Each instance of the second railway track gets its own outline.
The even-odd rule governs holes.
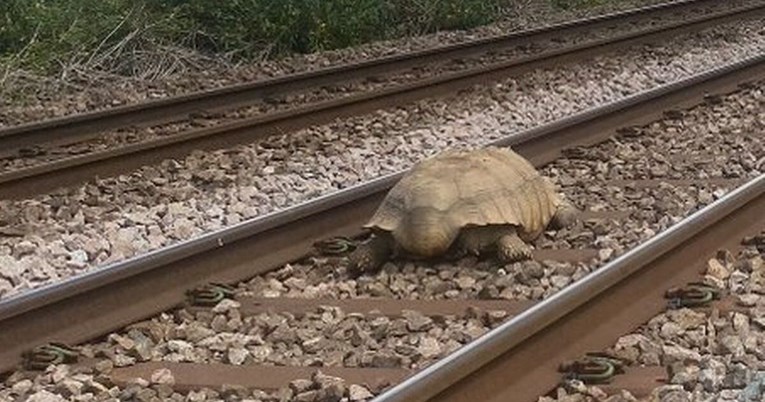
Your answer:
[[[590,57],[595,54],[743,18],[757,18],[763,9],[760,1],[743,2],[732,9],[730,3],[721,8],[719,3],[712,5],[702,1],[657,6],[596,19],[589,23],[579,22],[474,44],[456,46],[443,52],[424,52],[419,56],[395,57],[391,60],[418,58],[422,62],[432,56],[439,60],[453,58],[458,54],[475,55],[499,47],[506,47],[521,41],[523,46],[532,47],[527,57],[510,56],[506,61],[501,57],[485,55],[474,60],[464,59],[453,69],[443,66],[424,69],[433,72],[451,71],[443,74],[416,73],[418,80],[374,91],[328,100],[226,123],[225,119],[208,127],[193,130],[193,124],[180,130],[171,127],[167,135],[143,138],[143,134],[127,133],[125,143],[111,143],[110,137],[120,138],[120,133],[109,133],[104,144],[86,144],[99,131],[82,128],[72,129],[74,134],[59,133],[48,123],[41,124],[38,134],[23,135],[23,127],[7,129],[0,137],[10,141],[14,138],[23,139],[26,157],[39,162],[13,168],[15,162],[9,163],[7,171],[0,175],[0,197],[15,198],[32,195],[99,177],[123,173],[140,166],[158,162],[164,159],[181,157],[195,150],[211,150],[254,141],[265,136],[330,121],[336,117],[353,115],[422,98],[451,92],[490,80],[506,77],[546,65]],[[614,27],[663,16],[668,23],[643,30],[631,31],[606,39],[575,41],[573,46],[545,51],[534,51],[533,41],[544,42],[556,37],[568,37],[584,29],[599,29],[610,33]],[[65,143],[87,139],[84,143],[69,149],[44,146],[28,146],[39,142],[39,137],[57,137],[52,143]],[[307,76],[329,76],[333,80],[354,78],[327,72],[316,72]],[[7,161],[18,159],[19,155],[9,156],[7,151],[23,143],[4,143]],[[111,112],[96,112],[92,118],[103,119],[111,113],[119,115],[119,110]],[[72,124],[89,121],[87,115],[71,117]],[[201,112],[202,120],[218,121],[213,114]],[[299,85],[285,78],[274,81],[280,85]],[[378,61],[370,65],[385,65],[388,70],[397,71],[397,67]],[[354,69],[360,77],[373,73],[362,68]],[[194,111],[205,109],[204,105],[194,105]],[[171,100],[163,100],[156,105],[172,104]],[[689,18],[677,15],[695,15],[700,15]],[[188,113],[182,106],[179,113]],[[127,107],[125,113],[136,108]],[[117,119],[114,124],[124,124]]]
[[[469,61],[461,59],[525,48],[546,48],[539,43],[552,41],[562,43],[572,40],[571,35],[592,34],[590,30],[599,29],[611,33],[630,29],[619,25],[645,24],[655,18],[668,20],[681,19],[696,14],[704,15],[729,8],[733,5],[747,5],[745,1],[722,5],[718,2],[706,0],[684,0],[661,4],[519,32],[412,52],[274,78],[255,82],[104,110],[3,128],[0,132],[0,144],[3,150],[49,142],[69,142],[68,137],[85,138],[103,130],[168,121],[196,113],[251,104],[265,98],[281,97],[290,92],[300,92],[313,87],[351,82],[355,79],[367,79],[440,61],[457,61],[461,64]]]
[[[498,268],[468,260],[455,265],[391,265],[377,275],[352,280],[344,276],[342,258],[317,256],[301,259],[315,241],[338,235],[354,235],[398,175],[393,175],[240,225],[0,302],[0,344],[9,345],[0,352],[1,370],[8,371],[21,361],[22,352],[51,342],[80,343],[114,330],[118,333],[101,342],[80,345],[80,361],[71,370],[80,372],[79,382],[99,383],[106,394],[115,383],[117,396],[176,398],[173,393],[226,384],[241,386],[215,392],[252,397],[282,387],[286,400],[316,401],[341,387],[335,379],[314,375],[314,383],[293,381],[313,374],[318,366],[327,373],[379,392],[380,380],[396,383],[423,366],[432,366],[379,397],[383,401],[506,399],[509,394],[530,401],[552,388],[560,376],[553,367],[563,358],[574,358],[593,348],[601,348],[662,308],[657,293],[695,278],[694,264],[725,244],[715,227],[734,241],[762,230],[765,178],[762,174],[762,132],[756,124],[738,130],[735,122],[762,119],[755,111],[762,100],[762,57],[755,57],[498,141],[498,145],[511,146],[558,180],[579,207],[587,210],[580,225],[537,241],[537,262]],[[221,289],[196,296],[234,298],[214,308],[186,306],[123,330],[119,329],[184,302],[188,291],[212,282],[237,283],[231,296]],[[731,122],[696,121],[705,128],[684,134],[683,117],[694,112],[680,110],[700,103],[695,109],[716,109],[732,101],[755,115],[732,112]],[[327,352],[334,343],[315,344],[347,329],[349,336],[337,335],[351,345],[373,345],[351,358],[339,347],[339,363]],[[622,297],[651,298],[650,309],[638,303],[619,313],[611,310],[624,304],[596,303],[614,291]],[[581,336],[563,352],[552,352],[545,342],[560,342],[562,329]],[[680,223],[683,216],[752,178],[756,178],[715,204]],[[439,361],[448,352],[493,328],[490,334]],[[611,317],[593,331],[576,321],[594,322],[592,317]],[[677,225],[634,251],[625,251],[673,224]],[[16,371],[10,380],[19,391],[33,392],[18,385],[26,374]],[[466,305],[505,313],[464,312]],[[635,275],[637,287],[622,285],[620,278]],[[512,378],[493,376],[495,370],[513,370]],[[199,362],[183,360],[186,353],[201,357]],[[623,235],[616,240],[605,234],[618,229]],[[67,352],[52,348],[50,354],[66,358]],[[282,267],[279,271],[249,280],[252,276]],[[727,159],[723,167],[713,165],[719,156]],[[129,380],[132,376],[150,377],[142,383]],[[744,101],[736,96],[754,96],[755,101]],[[317,303],[330,306],[315,313]],[[60,368],[59,381],[70,374]],[[387,329],[375,335],[374,329],[382,325]],[[529,357],[537,366],[529,371]],[[174,352],[182,357],[163,358]],[[660,150],[669,156],[654,157]]]

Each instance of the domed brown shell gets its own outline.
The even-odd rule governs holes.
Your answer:
[[[549,181],[540,175],[530,163],[510,149],[491,147],[468,151],[447,151],[416,164],[390,191],[366,227],[395,234],[399,225],[407,225],[408,212],[420,208],[429,208],[443,215],[450,238],[455,238],[462,228],[470,226],[499,225],[515,225],[519,227],[519,234],[523,240],[530,240],[538,236],[546,227],[560,204],[560,198]],[[402,239],[395,238],[399,245]]]

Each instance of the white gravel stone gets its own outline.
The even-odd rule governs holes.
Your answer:
[[[442,352],[440,344],[437,339],[430,337],[425,337],[420,339],[420,343],[417,350],[424,358],[429,359],[439,355]]]
[[[366,401],[374,397],[374,395],[366,388],[362,386],[354,384],[351,384],[348,389],[348,394],[349,400],[353,402],[357,402]]]
[[[239,365],[243,364],[246,358],[249,357],[250,353],[247,349],[243,348],[232,348],[228,350],[228,363],[235,365]]]
[[[670,362],[680,361],[687,362],[697,362],[701,360],[701,356],[699,353],[684,347],[676,345],[664,345],[662,349],[663,353]]]
[[[213,307],[212,311],[216,313],[225,313],[230,311],[235,310],[241,307],[241,303],[234,300],[229,299],[225,299],[220,302],[214,307]]]
[[[175,380],[174,376],[170,370],[163,368],[164,369],[159,369],[152,373],[150,380],[152,384],[162,384],[171,385],[175,384]]]
[[[52,393],[45,390],[41,390],[29,396],[26,400],[26,402],[66,402],[66,399],[58,395]]]
[[[716,259],[710,259],[708,262],[708,266],[706,274],[714,277],[720,280],[726,280],[730,275],[730,271],[721,263]]]
[[[32,381],[28,379],[24,379],[15,383],[11,388],[12,391],[17,394],[23,394],[27,393],[31,388],[32,390],[33,385]]]

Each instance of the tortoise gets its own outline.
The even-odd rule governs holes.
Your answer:
[[[348,271],[353,274],[375,271],[390,258],[400,256],[419,259],[443,256],[454,259],[470,255],[481,255],[494,250],[501,262],[508,263],[531,259],[531,248],[527,243],[538,237],[547,228],[560,229],[574,222],[577,210],[557,194],[551,182],[539,174],[529,162],[508,148],[487,147],[474,150],[449,150],[419,162],[391,189],[371,219],[364,227],[372,232],[371,239],[357,248],[349,257]]]

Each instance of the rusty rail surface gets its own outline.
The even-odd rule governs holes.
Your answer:
[[[734,245],[744,237],[759,232],[765,225],[765,174],[763,174],[582,279],[511,319],[495,329],[375,398],[373,402],[465,402],[478,400],[490,402],[508,401],[531,402],[553,389],[562,377],[557,371],[559,363],[567,359],[575,359],[589,352],[608,348],[622,335],[630,332],[666,308],[665,291],[674,286],[681,286],[699,277],[699,269],[718,249]]]
[[[82,139],[102,131],[133,125],[142,125],[171,121],[201,110],[219,109],[223,104],[227,108],[245,105],[272,95],[351,80],[404,69],[437,61],[469,56],[501,49],[533,40],[573,33],[585,29],[590,29],[636,17],[641,18],[659,13],[678,12],[708,4],[714,4],[718,0],[681,0],[547,26],[491,37],[389,56],[247,83],[107,109],[0,129],[0,150],[29,146],[42,142],[69,141],[73,138]]]
[[[191,131],[116,148],[62,159],[49,163],[23,168],[0,174],[0,198],[23,198],[83,182],[95,177],[106,177],[122,173],[169,158],[181,158],[195,150],[213,150],[252,142],[269,135],[286,133],[318,124],[328,123],[337,118],[367,113],[379,109],[434,96],[441,96],[466,88],[539,68],[589,57],[610,51],[735,20],[765,15],[765,2],[717,13],[677,23],[552,51],[520,59],[512,60],[447,74],[400,86],[318,103],[276,113]]]
[[[229,283],[247,279],[301,258],[316,240],[336,236],[351,236],[360,233],[360,226],[373,212],[387,191],[404,173],[399,172],[283,210],[128,260],[106,266],[93,272],[0,301],[0,366],[0,372],[11,369],[20,362],[21,353],[35,346],[54,341],[76,344],[174,307],[185,300],[185,291],[210,282]],[[553,161],[564,148],[601,142],[613,136],[617,129],[649,122],[661,116],[663,110],[695,105],[711,94],[727,93],[765,75],[765,56],[759,56],[746,61],[732,64],[601,107],[495,141],[492,145],[511,146],[537,166]]]

